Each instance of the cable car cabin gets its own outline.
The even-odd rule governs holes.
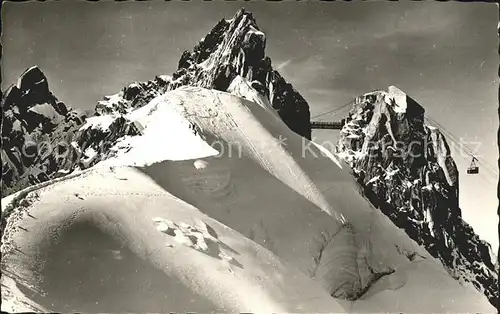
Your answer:
[[[476,165],[476,167],[470,167],[467,169],[467,173],[470,174],[477,174],[479,173],[479,169]]]
[[[470,165],[467,169],[467,174],[478,174],[479,172],[479,168],[476,164],[475,161],[477,161],[477,160],[474,156]]]

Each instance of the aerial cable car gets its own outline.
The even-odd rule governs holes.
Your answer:
[[[478,174],[479,172],[479,168],[476,164],[475,162],[478,161],[474,156],[472,156],[472,160],[470,165],[467,170],[467,174]]]

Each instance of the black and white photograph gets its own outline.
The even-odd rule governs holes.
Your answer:
[[[499,82],[499,5],[493,2],[373,1],[221,1],[112,1],[55,0],[49,1],[2,1],[1,6],[1,254],[1,313],[497,313],[499,306]]]

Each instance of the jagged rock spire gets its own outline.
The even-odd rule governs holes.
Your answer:
[[[1,149],[2,171],[2,196],[12,193],[29,185],[48,180],[53,174],[71,164],[73,156],[62,151],[67,148],[59,148],[60,143],[66,143],[65,137],[71,138],[76,131],[84,122],[86,117],[83,112],[74,110],[57,99],[50,91],[47,77],[37,65],[27,69],[19,78],[16,84],[11,85],[3,95],[2,102],[3,117],[2,122],[2,145]]]
[[[251,83],[259,93],[267,98],[283,120],[293,131],[307,138],[311,138],[309,106],[303,97],[276,71],[272,67],[271,59],[265,54],[266,38],[265,34],[261,32],[252,14],[244,9],[240,9],[231,20],[220,20],[204,39],[197,44],[192,52],[186,51],[181,56],[178,69],[173,75],[173,81],[170,88],[173,89],[183,85],[193,85],[226,91],[233,79],[237,76],[243,77]]]
[[[272,60],[265,54],[266,38],[264,33],[260,31],[252,14],[244,9],[240,9],[230,20],[221,19],[213,28],[192,50],[183,52],[178,63],[178,68],[171,77],[161,76],[147,82],[135,83],[125,88],[119,98],[110,98],[100,102],[96,109],[96,114],[105,114],[114,111],[123,112],[130,106],[135,107],[144,105],[156,95],[187,85],[196,86],[224,91],[228,91],[232,81],[238,76],[242,77],[253,88],[262,96],[266,98],[282,119],[294,132],[309,139],[311,138],[310,115],[308,103],[293,86],[284,79],[277,71],[272,68]],[[135,95],[132,100],[127,98],[131,92]],[[135,91],[128,91],[131,87]]]

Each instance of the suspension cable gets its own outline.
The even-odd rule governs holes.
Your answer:
[[[426,114],[425,119],[428,123],[429,122],[439,129],[443,136],[444,136],[454,143],[459,147],[464,148],[468,155],[469,155],[473,158],[475,158],[478,163],[487,170],[486,174],[487,173],[491,175],[496,179],[498,179],[499,173],[496,169],[496,166],[494,166],[483,158],[475,154],[475,152],[452,133],[449,131],[442,125],[434,119],[427,115]],[[321,117],[325,115],[334,113],[341,112],[341,110],[353,105],[355,101],[350,102],[341,106],[316,115],[309,118],[312,120]],[[488,180],[481,176],[483,180],[484,180],[490,184],[493,184]]]
[[[426,119],[436,126],[437,126],[441,133],[451,140],[453,142],[462,148],[464,148],[471,157],[475,158],[478,162],[479,163],[486,168],[497,177],[499,176],[498,171],[497,171],[495,166],[492,165],[487,161],[483,158],[475,154],[473,150],[466,145],[443,126],[435,120],[428,116],[426,116]]]
[[[318,114],[310,118],[311,120],[325,115],[328,114],[335,113],[349,106],[352,106],[353,102],[350,102],[337,108],[335,108],[333,109],[320,114]]]

